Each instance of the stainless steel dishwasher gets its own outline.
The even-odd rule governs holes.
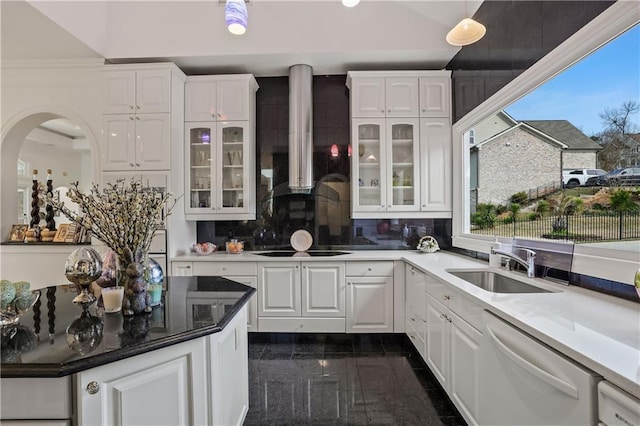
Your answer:
[[[572,425],[581,426],[597,424],[597,383],[602,379],[591,371],[562,355],[494,315],[485,310],[483,317],[485,327],[481,344],[480,355],[482,369],[479,393],[480,403],[479,423],[483,425],[506,425],[510,426],[523,425]]]

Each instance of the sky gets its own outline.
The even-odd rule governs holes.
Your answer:
[[[640,101],[640,24],[632,28],[563,72],[504,109],[516,120],[537,120],[566,119],[589,136],[602,131],[605,125],[599,115],[605,108],[619,108],[623,102],[630,100]],[[633,115],[633,123],[640,132],[640,112]]]

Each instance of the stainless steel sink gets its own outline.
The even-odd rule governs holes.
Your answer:
[[[450,270],[449,273],[487,291],[498,293],[549,293],[551,291],[528,284],[495,271],[487,270]]]

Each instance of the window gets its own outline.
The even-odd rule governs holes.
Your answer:
[[[506,206],[505,217],[528,215],[534,223],[536,211],[511,209],[517,198],[544,199],[549,194],[567,195],[571,193],[564,190],[567,168],[577,170],[571,179],[578,179],[579,190],[589,189],[585,185],[589,175],[582,175],[584,169],[602,169],[613,170],[615,165],[626,166],[629,160],[624,154],[630,151],[618,144],[617,160],[609,162],[609,167],[602,166],[605,141],[597,140],[600,145],[588,156],[580,149],[573,150],[564,135],[582,133],[584,143],[595,142],[591,130],[574,125],[565,117],[556,115],[548,118],[542,118],[523,113],[517,102],[524,95],[535,96],[542,84],[551,86],[558,76],[561,80],[567,66],[573,65],[599,47],[611,42],[600,51],[605,51],[620,39],[631,37],[636,47],[614,57],[632,61],[630,65],[613,64],[610,60],[603,69],[594,69],[590,76],[592,80],[580,82],[584,91],[591,90],[591,94],[608,83],[617,83],[620,79],[616,77],[608,81],[602,70],[613,70],[631,75],[636,85],[626,88],[626,93],[639,93],[637,73],[639,63],[637,13],[631,5],[618,2],[544,58],[454,125],[453,131],[454,149],[454,223],[453,242],[454,246],[487,253],[497,229],[478,232],[478,223],[472,224],[472,215],[489,204]],[[640,237],[616,241],[580,241],[576,244],[573,271],[631,284],[640,248]],[[479,140],[474,136],[474,145],[469,144],[470,134],[468,130],[486,124],[485,120],[493,120],[504,110],[517,121],[506,130],[501,130],[487,139]],[[619,105],[593,100],[589,103],[580,99],[562,99],[567,96],[557,90],[557,96],[547,96],[547,108],[538,106],[538,110],[550,110],[560,102],[571,103],[576,113],[593,104],[601,111]],[[545,238],[539,230],[534,237],[512,224],[512,236]],[[550,223],[547,237],[556,237],[553,232],[570,237],[573,242],[575,235],[566,229],[553,229]],[[624,222],[624,228],[640,228],[640,218],[632,217],[629,222]],[[633,124],[638,123],[638,114],[632,114]],[[592,62],[598,51],[586,59]],[[589,234],[588,228],[583,234]]]

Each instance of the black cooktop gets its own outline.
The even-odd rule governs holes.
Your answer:
[[[304,252],[290,251],[271,251],[273,252],[255,253],[257,255],[269,257],[307,257],[330,256],[335,256],[349,254],[348,252],[334,251],[308,251]]]

